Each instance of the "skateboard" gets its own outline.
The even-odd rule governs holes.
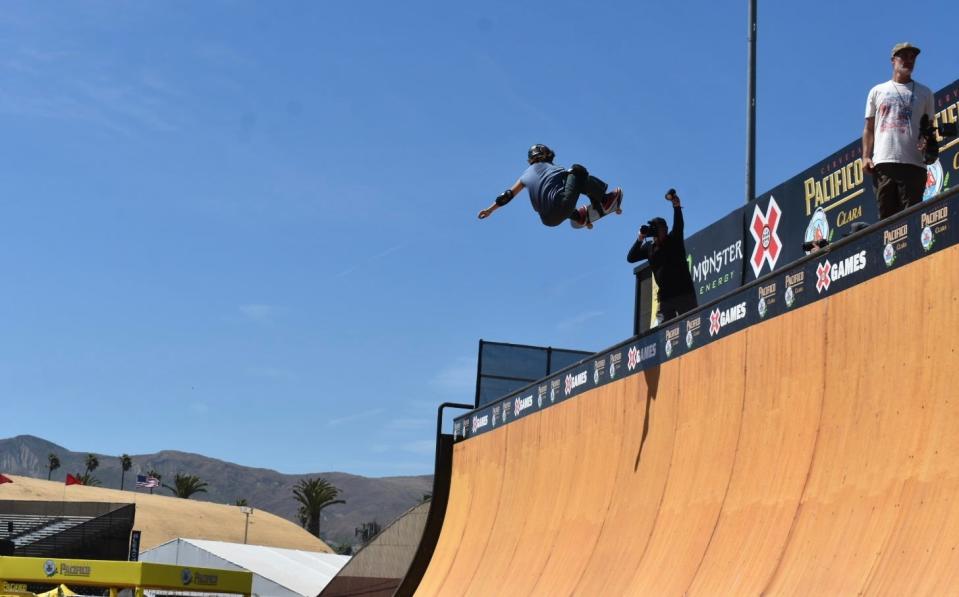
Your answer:
[[[570,220],[571,226],[575,229],[583,228],[592,229],[594,223],[610,213],[622,214],[621,208],[623,196],[622,189],[617,189],[614,192],[618,191],[618,196],[608,210],[601,212],[597,210],[590,204],[583,207],[577,208],[582,214],[585,210],[586,219],[585,224],[583,224]]]

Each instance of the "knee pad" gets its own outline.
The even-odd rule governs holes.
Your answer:
[[[584,166],[578,164],[574,164],[568,169],[568,173],[572,174],[578,177],[586,178],[589,174],[587,170]]]

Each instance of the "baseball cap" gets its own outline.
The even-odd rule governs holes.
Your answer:
[[[902,42],[896,44],[892,49],[891,53],[891,57],[895,57],[897,53],[903,50],[914,50],[917,55],[922,51],[917,47],[908,42]]]

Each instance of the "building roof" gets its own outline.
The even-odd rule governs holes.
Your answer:
[[[181,538],[169,542],[150,551],[161,552],[166,547],[180,548],[184,544],[191,545],[198,549],[235,565],[301,595],[316,596],[349,560],[349,557],[335,554],[206,540]],[[143,553],[143,559],[149,559],[153,557],[148,553]],[[183,550],[177,549],[178,554]],[[185,564],[190,562],[177,562]]]
[[[21,476],[7,475],[14,482],[0,484],[0,500],[44,500],[58,503],[68,501],[124,503],[136,503],[134,529],[141,531],[141,551],[179,537],[190,536],[211,540],[242,542],[246,531],[249,543],[294,549],[333,553],[326,544],[293,522],[257,508],[248,520],[239,507],[235,506],[147,493],[143,491],[122,491],[107,488],[76,485],[66,486],[62,483]]]

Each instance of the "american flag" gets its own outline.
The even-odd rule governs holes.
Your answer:
[[[159,487],[160,484],[159,479],[151,476],[137,475],[136,487],[149,488],[154,488]]]

